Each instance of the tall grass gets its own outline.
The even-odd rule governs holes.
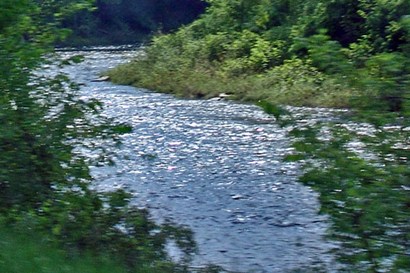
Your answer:
[[[13,231],[7,228],[1,227],[0,230],[0,272],[7,273],[124,273],[127,271],[109,257],[104,256],[96,257],[91,255],[81,256],[73,256],[69,257],[67,253],[54,244],[43,239],[38,234],[27,234]]]
[[[191,98],[208,98],[215,97],[222,93],[231,94],[230,98],[234,100],[255,102],[262,100],[277,104],[284,104],[297,106],[348,107],[350,98],[354,93],[354,89],[336,79],[322,73],[313,67],[298,60],[292,60],[263,73],[253,74],[232,75],[220,70],[214,66],[201,64],[194,67],[180,67],[176,66],[172,68],[158,60],[152,61],[148,58],[133,61],[119,66],[107,72],[113,82],[119,84],[131,85],[156,91],[173,94],[180,97]]]

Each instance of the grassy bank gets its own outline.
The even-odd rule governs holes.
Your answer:
[[[39,234],[31,232],[30,234],[26,233],[13,231],[2,226],[0,229],[0,272],[15,273],[71,273],[123,273],[128,272],[111,258],[102,256],[98,257],[89,255],[73,256],[69,257],[65,251],[58,247],[55,243],[46,240]]]
[[[108,72],[115,83],[133,85],[185,97],[204,98],[216,96],[221,93],[231,94],[234,99],[249,101],[267,100],[272,103],[302,106],[344,107],[371,105],[377,100],[382,101],[375,106],[379,110],[387,110],[400,111],[409,86],[410,40],[410,5],[401,0],[391,5],[382,1],[375,1],[370,4],[363,1],[349,3],[339,0],[329,2],[320,0],[297,1],[230,1],[214,0],[209,2],[208,10],[197,20],[172,34],[155,37],[146,51],[146,56]]]
[[[209,64],[192,67],[178,67],[177,63],[182,57],[175,56],[175,66],[170,63],[157,63],[149,58],[135,60],[129,63],[121,65],[110,71],[108,73],[113,82],[119,84],[131,85],[161,92],[174,94],[179,97],[190,98],[209,98],[216,97],[222,94],[228,94],[230,99],[251,102],[262,100],[277,104],[283,104],[296,106],[329,107],[349,107],[351,98],[357,94],[354,88],[343,82],[322,73],[312,66],[299,59],[288,60],[282,65],[261,73],[242,74],[234,75]]]

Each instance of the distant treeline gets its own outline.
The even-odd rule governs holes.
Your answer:
[[[205,9],[206,3],[200,0],[97,0],[95,3],[95,10],[91,12],[87,10],[80,11],[74,14],[65,20],[64,26],[73,31],[68,40],[64,41],[64,45],[84,45],[107,44],[115,44],[134,43],[144,41],[153,33],[164,32],[166,33],[176,29],[182,25],[190,23],[202,13]]]

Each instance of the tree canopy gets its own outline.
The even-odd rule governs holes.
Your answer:
[[[190,23],[204,11],[206,4],[200,0],[159,0],[155,1],[145,0],[97,0],[95,4],[95,8],[92,12],[85,10],[76,13],[64,20],[64,25],[74,31],[66,43],[76,45],[99,44],[120,44],[142,42],[146,40],[155,33],[160,32],[169,32],[176,29],[182,25]]]

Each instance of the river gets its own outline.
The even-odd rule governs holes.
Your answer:
[[[274,118],[266,114],[256,106],[228,101],[178,99],[173,96],[127,86],[115,85],[109,82],[94,82],[101,72],[126,61],[137,53],[133,51],[88,50],[76,52],[58,52],[64,58],[77,54],[83,55],[86,59],[82,63],[66,67],[65,71],[76,81],[82,84],[81,95],[88,98],[96,98],[104,103],[103,114],[132,126],[133,132],[122,136],[123,145],[116,150],[116,166],[95,167],[92,171],[98,188],[106,190],[121,187],[131,190],[135,196],[133,201],[137,206],[149,208],[154,219],[161,221],[168,219],[188,227],[194,231],[199,250],[192,263],[198,267],[208,263],[220,265],[228,270],[240,272],[301,272],[336,271],[334,259],[330,251],[336,246],[324,239],[329,223],[326,217],[318,214],[319,206],[316,192],[296,181],[300,171],[297,163],[282,163],[282,158],[290,149],[286,130],[277,125]],[[311,111],[312,118],[321,116],[320,111]]]

